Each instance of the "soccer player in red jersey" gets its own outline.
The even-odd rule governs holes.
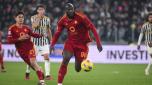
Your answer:
[[[66,12],[64,16],[59,20],[57,26],[57,30],[53,38],[51,45],[51,48],[52,50],[59,37],[63,29],[66,29],[68,33],[68,36],[66,41],[65,42],[63,52],[63,60],[60,67],[58,74],[58,85],[62,85],[63,80],[65,75],[66,75],[67,71],[67,66],[70,60],[73,55],[75,56],[75,70],[78,72],[80,72],[81,68],[81,62],[87,58],[88,52],[88,43],[92,41],[91,40],[89,33],[90,29],[92,31],[95,37],[97,43],[97,47],[100,53],[102,51],[102,47],[100,41],[100,40],[95,27],[89,19],[83,14],[75,11],[73,4],[69,3],[68,2],[65,6],[65,12]]]
[[[0,71],[2,72],[6,72],[4,65],[2,52],[2,45],[1,40],[2,32],[0,30]]]
[[[24,22],[24,13],[22,12],[18,12],[17,14],[16,12],[15,18],[16,24],[13,25],[9,28],[7,40],[8,40],[8,43],[14,43],[16,48],[18,52],[21,57],[25,62],[26,63],[32,68],[36,71],[39,81],[38,85],[45,85],[44,79],[44,75],[42,70],[40,66],[37,64],[36,60],[36,56],[35,52],[34,45],[31,40],[31,36],[34,37],[38,38],[43,36],[44,35],[40,35],[32,32],[28,26],[23,24]]]

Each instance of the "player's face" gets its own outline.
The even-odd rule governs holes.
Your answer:
[[[45,13],[45,9],[41,7],[40,6],[37,10],[37,13],[41,15],[42,17]]]
[[[16,23],[23,24],[24,22],[24,15],[22,14],[18,14],[20,15],[16,16],[15,21],[16,19]]]
[[[151,24],[152,22],[152,15],[149,15],[148,20]]]
[[[70,6],[71,7],[67,7],[65,11],[67,15],[69,18],[73,18],[75,10],[74,11],[74,7]]]

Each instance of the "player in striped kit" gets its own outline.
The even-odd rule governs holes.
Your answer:
[[[44,37],[40,38],[32,38],[32,40],[35,45],[35,46],[37,53],[38,54],[42,55],[44,58],[45,75],[45,79],[47,80],[51,80],[52,78],[50,74],[50,65],[49,56],[50,52],[49,47],[49,40],[52,40],[52,34],[50,28],[50,19],[46,16],[45,15],[45,9],[46,9],[44,5],[38,5],[36,10],[37,12],[37,14],[31,17],[31,20],[33,32],[45,35]],[[30,69],[29,66],[27,66],[26,73],[26,79],[30,79],[29,78]]]
[[[147,22],[143,24],[142,29],[141,27],[141,31],[138,41],[138,47],[136,48],[140,49],[140,44],[144,35],[145,35],[145,45],[147,46],[147,50],[150,56],[151,56],[150,59],[150,60],[145,70],[145,75],[149,75],[150,65],[151,67],[152,61],[152,13],[149,13],[147,17]]]

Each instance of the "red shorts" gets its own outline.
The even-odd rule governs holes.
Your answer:
[[[24,61],[26,63],[29,65],[31,65],[30,60],[30,58],[36,58],[36,55],[34,47],[33,49],[29,50],[23,50],[19,49],[18,52],[21,57]]]
[[[84,43],[79,44],[81,43],[77,44],[69,42],[66,42],[64,45],[64,50],[69,51],[73,53],[74,53],[75,59],[79,61],[80,62],[81,62],[87,58],[88,53],[89,49],[88,48],[88,44],[82,44]]]

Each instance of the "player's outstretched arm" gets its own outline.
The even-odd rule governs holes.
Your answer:
[[[90,28],[93,33],[96,40],[97,46],[98,51],[101,52],[103,49],[101,44],[100,39],[97,32],[95,27],[89,19],[85,16],[84,19],[85,19],[84,22],[85,20],[85,25],[89,28]]]
[[[61,21],[59,21],[57,26],[57,30],[54,35],[52,39],[52,41],[50,41],[51,45],[51,48],[53,48],[56,43],[58,39],[61,34],[61,33],[64,28]]]
[[[52,34],[51,30],[51,26],[50,23],[51,25],[50,20],[49,18],[48,21],[49,24],[47,28],[47,34],[50,41],[52,40]]]
[[[28,29],[29,31],[29,35],[35,38],[40,38],[44,36],[45,35],[37,34],[39,33],[34,33],[30,30],[32,29]]]
[[[140,35],[139,36],[137,45],[137,49],[140,50],[140,45],[144,35],[144,24],[141,29]]]
[[[143,37],[143,33],[141,32],[138,39],[137,49],[140,50],[140,45]]]

